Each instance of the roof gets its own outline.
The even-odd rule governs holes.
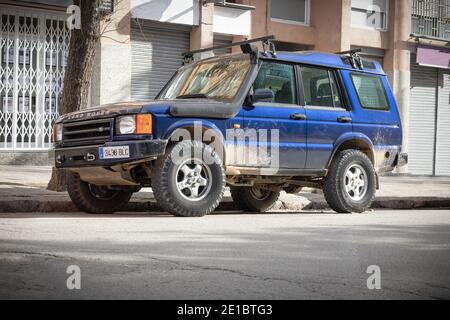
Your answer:
[[[303,51],[301,52],[277,52],[277,59],[282,60],[300,63],[315,65],[345,69],[361,71],[361,70],[353,68],[351,65],[344,62],[341,55],[321,52],[313,51]],[[379,62],[372,60],[364,59],[363,57],[363,61],[369,61],[375,65],[375,69],[367,67],[363,68],[365,72],[380,74],[384,75],[385,74]]]

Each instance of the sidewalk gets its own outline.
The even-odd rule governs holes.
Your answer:
[[[56,193],[45,189],[51,175],[51,167],[11,166],[0,166],[0,212],[72,212],[77,211],[66,193]],[[441,208],[450,208],[450,177],[381,177],[379,190],[373,208],[398,209]],[[290,195],[283,193],[275,209],[276,211],[295,212],[305,210],[329,210],[321,191],[308,189],[297,195]],[[151,189],[146,189],[134,195],[126,210],[132,212],[157,212],[161,210],[153,199]],[[231,211],[235,210],[228,191],[224,200],[218,210],[223,211]]]

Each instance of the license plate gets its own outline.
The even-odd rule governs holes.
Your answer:
[[[130,157],[129,150],[129,146],[119,146],[117,147],[100,147],[99,150],[99,155],[100,159],[126,159]]]

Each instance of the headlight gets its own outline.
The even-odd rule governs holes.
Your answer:
[[[143,135],[152,135],[152,114],[139,114],[137,115],[131,115],[118,117],[116,121],[116,133],[122,135],[128,135],[132,134]]]
[[[53,130],[52,137],[53,143],[57,143],[62,142],[63,130],[63,125],[61,124],[56,124],[53,126]]]
[[[117,125],[116,127],[119,134],[124,135],[130,134],[134,134],[136,130],[136,120],[134,115],[132,116],[127,116],[119,117],[117,120]]]

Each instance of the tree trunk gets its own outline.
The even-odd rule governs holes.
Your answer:
[[[93,71],[93,66],[96,46],[100,38],[100,30],[102,18],[102,14],[99,8],[100,0],[74,0],[74,4],[79,6],[81,10],[81,29],[72,29],[71,35],[68,60],[64,80],[64,85],[59,112],[61,115],[83,109],[87,109],[90,81]],[[66,178],[67,174],[66,170],[53,168],[51,179],[46,189],[61,192],[66,191]]]

